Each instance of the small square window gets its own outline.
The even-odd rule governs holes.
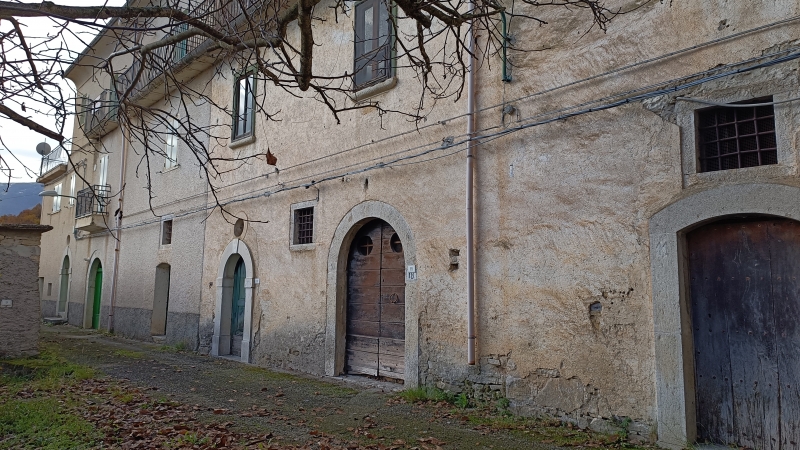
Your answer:
[[[171,244],[172,236],[173,218],[162,219],[161,226],[161,244],[162,246]]]
[[[236,79],[234,90],[233,119],[232,136],[233,140],[252,135],[253,131],[253,124],[255,117],[255,75],[251,72],[242,75]]]
[[[354,62],[354,84],[356,89],[361,89],[388,79],[392,77],[392,65],[393,31],[388,0],[365,0],[355,5]]]
[[[300,244],[308,244],[313,243],[313,227],[314,207],[307,207],[294,210],[294,233],[293,244],[297,245]]]
[[[743,102],[738,106],[715,107],[697,111],[697,125],[698,159],[700,163],[700,172],[706,172],[778,164],[774,107],[770,105],[762,106],[745,106],[752,104],[772,103],[772,96]]]

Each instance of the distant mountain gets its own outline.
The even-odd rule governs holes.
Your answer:
[[[38,183],[12,183],[6,192],[5,185],[0,185],[0,215],[12,214],[15,215],[26,209],[31,208],[37,204],[41,203],[41,199],[38,195],[43,189],[43,185]]]

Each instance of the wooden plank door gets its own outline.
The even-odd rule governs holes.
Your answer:
[[[347,280],[346,351],[345,372],[397,378],[402,378],[404,365],[405,277],[402,244],[391,226],[379,220],[364,225],[354,238],[349,255]]]
[[[102,294],[102,266],[98,265],[95,275],[95,282],[94,286],[92,324],[92,329],[99,329],[100,319],[101,302]]]
[[[800,274],[800,247],[797,223],[784,220],[761,220],[757,221],[717,223],[695,230],[688,235],[692,326],[695,354],[695,365],[698,441],[762,449],[797,448],[796,425],[800,419],[796,386],[800,371],[800,337],[793,322],[798,311],[798,292],[796,279]]]
[[[246,276],[246,268],[243,259],[239,258],[234,269],[233,288],[231,306],[231,326],[230,330],[231,340],[231,346],[230,355],[241,356],[241,347],[243,339],[245,312],[245,288],[244,284]]]

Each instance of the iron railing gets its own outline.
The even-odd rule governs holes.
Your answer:
[[[39,176],[42,176],[58,166],[67,164],[68,158],[68,153],[60,144],[48,154],[42,157]]]
[[[105,89],[98,97],[93,100],[89,99],[84,99],[84,109],[79,119],[85,134],[91,138],[100,136],[104,129],[104,125],[110,121],[116,121],[117,117],[118,103],[115,89]]]
[[[160,47],[146,55],[149,60],[138,79],[135,78],[139,72],[142,63],[140,59],[134,59],[130,67],[117,77],[117,89],[120,94],[127,93],[131,96],[142,90],[154,80],[166,72],[175,70],[178,66],[196,58],[199,53],[197,49],[210,40],[206,35],[194,35],[180,42]],[[273,2],[275,0],[204,0],[190,7],[190,14],[209,26],[226,34],[232,36],[238,35],[237,29],[244,19],[243,6],[249,15]],[[189,29],[186,23],[175,27],[176,33]]]
[[[93,185],[78,192],[76,196],[76,219],[96,214],[105,214],[107,210],[110,193],[110,185]]]

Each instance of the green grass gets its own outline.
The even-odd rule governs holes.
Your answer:
[[[434,387],[419,387],[402,391],[399,396],[410,403],[424,402],[428,401],[439,402],[456,403],[461,396],[457,397],[450,393]],[[464,397],[466,399],[465,394]]]
[[[13,399],[7,402],[0,399],[0,448],[33,448],[58,450],[63,449],[76,449],[89,448],[102,437],[92,424],[77,415],[65,410],[64,406],[54,399],[40,397],[28,399]]]
[[[48,397],[48,392],[61,389],[75,382],[95,377],[95,371],[87,367],[67,362],[46,346],[37,357],[0,360],[0,424],[0,448],[79,449],[93,447],[102,436],[92,425],[70,409],[77,408],[77,400],[61,401]]]
[[[114,352],[114,355],[117,356],[130,359],[141,359],[145,357],[145,353],[138,351],[123,350],[119,350]]]

